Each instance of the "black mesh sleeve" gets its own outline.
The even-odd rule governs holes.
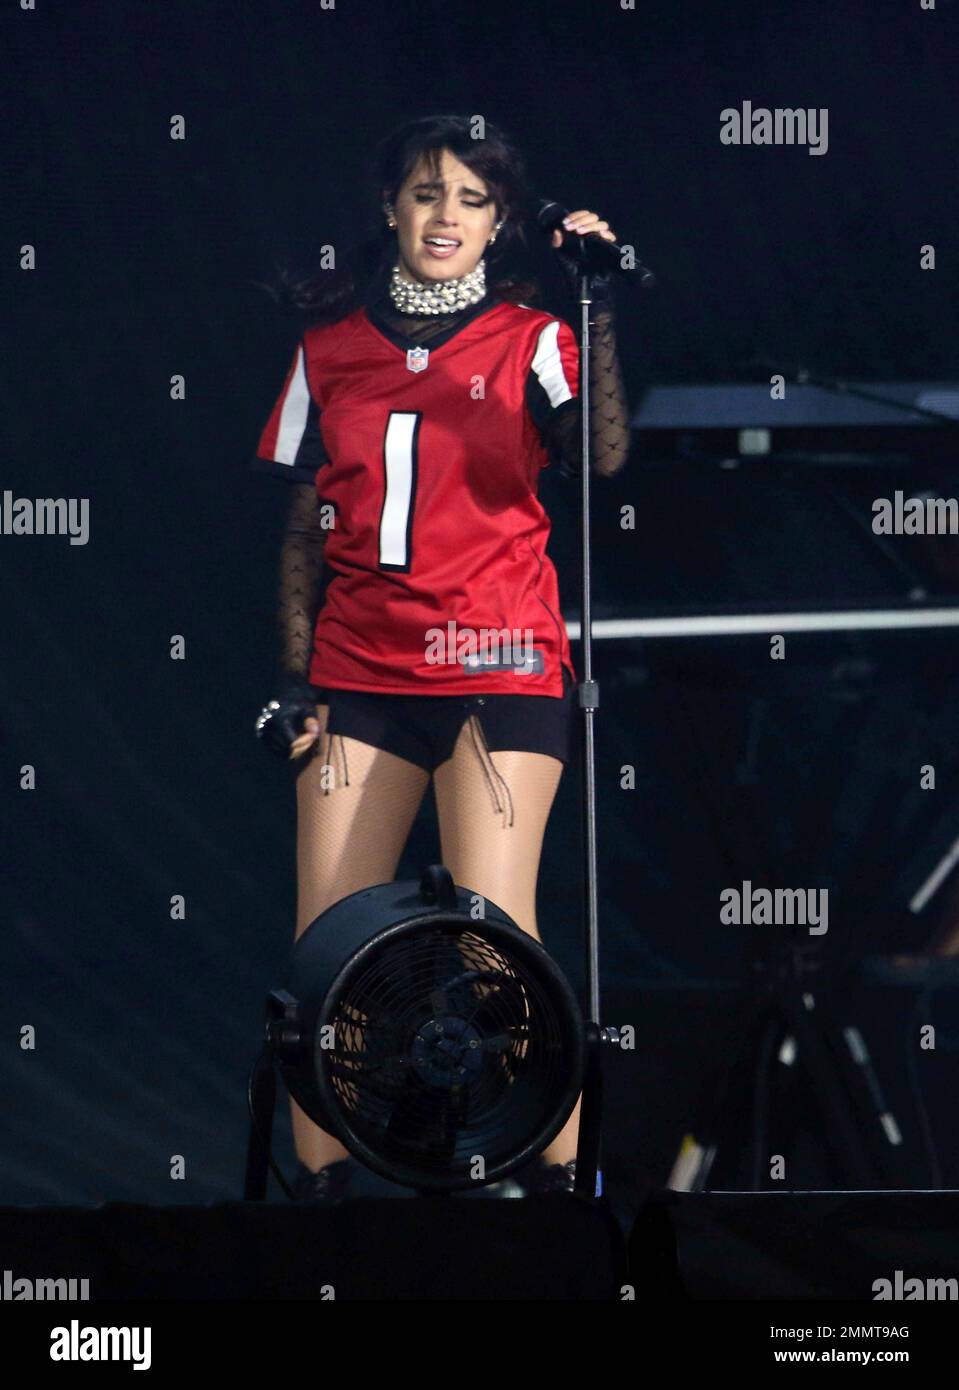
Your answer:
[[[280,559],[277,621],[280,646],[279,666],[283,675],[291,679],[308,680],[315,623],[319,602],[326,531],[322,524],[321,506],[313,484],[293,483]]]
[[[629,455],[630,439],[628,407],[616,342],[615,313],[611,302],[595,307],[591,314],[590,395],[591,399],[590,444],[592,472],[611,477],[624,466]],[[543,428],[549,454],[566,477],[580,476],[582,470],[581,407],[578,399],[568,403],[570,408],[556,410]]]

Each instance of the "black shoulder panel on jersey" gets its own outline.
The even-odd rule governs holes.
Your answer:
[[[308,411],[306,424],[293,461],[289,463],[257,455],[252,459],[251,467],[254,471],[265,472],[297,482],[313,482],[320,468],[331,461],[325,447],[319,425],[320,411],[311,399]]]

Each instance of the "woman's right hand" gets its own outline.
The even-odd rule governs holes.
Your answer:
[[[320,724],[315,715],[306,718],[304,726],[305,732],[297,737],[290,746],[289,758],[294,759],[301,757],[318,739],[320,734]]]
[[[319,737],[320,729],[315,691],[306,683],[292,683],[283,688],[280,694],[266,705],[256,720],[256,735],[270,751],[279,756],[290,759],[301,757]]]

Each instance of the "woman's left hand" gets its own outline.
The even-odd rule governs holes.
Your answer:
[[[606,221],[600,219],[597,213],[587,210],[578,210],[568,214],[562,225],[565,230],[579,234],[595,233],[599,235],[605,240],[615,243],[616,238]],[[559,228],[555,228],[552,234],[552,247],[557,248],[563,243],[563,231]]]

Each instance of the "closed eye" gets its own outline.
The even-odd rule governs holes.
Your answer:
[[[485,198],[478,201],[463,199],[464,206],[475,208],[481,208],[487,205],[491,199]],[[417,202],[422,203],[433,201],[436,195],[425,193],[418,193],[414,195]]]

